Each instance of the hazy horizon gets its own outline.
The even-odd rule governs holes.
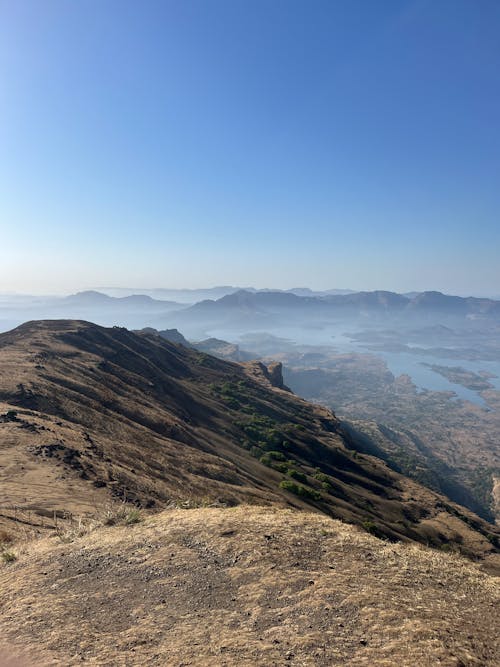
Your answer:
[[[97,292],[114,296],[121,295],[141,295],[153,294],[154,298],[161,300],[163,296],[154,296],[154,292],[208,292],[212,290],[222,290],[226,288],[232,290],[246,290],[288,292],[295,290],[310,290],[316,293],[332,291],[345,292],[372,292],[381,291],[399,294],[408,294],[428,292],[439,292],[451,296],[482,298],[486,298],[494,300],[500,300],[500,293],[493,290],[489,293],[481,293],[466,291],[461,293],[455,292],[449,292],[435,288],[402,290],[373,287],[358,289],[353,289],[349,287],[312,287],[308,285],[299,285],[279,287],[273,285],[269,286],[244,285],[230,284],[220,285],[198,285],[193,287],[165,285],[149,286],[138,286],[132,287],[124,285],[106,286],[82,286],[72,289],[64,289],[48,291],[39,289],[25,290],[0,290],[0,296],[5,297],[62,297],[74,295],[83,292]],[[220,298],[214,295],[213,299]]]

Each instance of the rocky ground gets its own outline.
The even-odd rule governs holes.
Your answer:
[[[354,665],[463,666],[499,664],[498,581],[458,555],[443,554],[420,546],[387,543],[344,523],[318,515],[294,510],[242,507],[227,509],[168,510],[132,525],[96,528],[79,537],[66,533],[9,547],[18,560],[0,564],[0,630],[5,658],[16,658],[16,667],[51,665],[154,666]]]

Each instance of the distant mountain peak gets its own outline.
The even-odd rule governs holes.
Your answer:
[[[68,296],[66,300],[79,301],[97,301],[101,302],[108,301],[112,300],[114,298],[100,292],[93,290],[84,290]]]

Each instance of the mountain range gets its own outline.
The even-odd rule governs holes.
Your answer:
[[[211,299],[215,300],[238,291],[243,290],[251,292],[264,292],[269,291],[285,293],[292,293],[301,296],[322,296],[330,294],[346,294],[354,292],[354,290],[344,289],[338,289],[316,290],[306,287],[298,287],[285,290],[273,289],[269,288],[259,289],[252,287],[220,286],[209,288],[185,289],[159,288],[120,288],[106,287],[98,288],[98,291],[117,297],[126,296],[133,294],[145,294],[157,299],[168,299],[187,304],[192,304],[202,300]]]
[[[143,308],[147,309],[154,308],[158,309],[162,311],[170,307],[178,307],[182,304],[173,301],[159,300],[143,294],[135,294],[119,297],[115,297],[93,290],[87,290],[63,298],[58,304],[62,307],[68,306],[97,307],[130,308]]]
[[[243,330],[293,326],[323,326],[329,323],[350,322],[370,325],[384,323],[398,325],[411,323],[430,326],[439,324],[473,326],[483,323],[498,323],[500,319],[500,301],[483,298],[453,296],[431,291],[404,295],[386,291],[356,292],[345,290],[332,290],[316,292],[307,288],[298,288],[286,291],[227,288],[222,287],[203,290],[149,290],[149,294],[130,294],[125,290],[114,289],[117,296],[93,290],[84,291],[65,297],[19,297],[4,295],[0,302],[0,330],[7,330],[30,319],[86,319],[105,326],[116,325],[137,328],[152,327],[156,329],[179,328],[191,338],[202,338],[209,330],[230,328]],[[179,300],[165,299],[172,295]]]
[[[250,308],[256,310],[263,308],[322,308],[331,312],[337,309],[342,310],[346,309],[394,312],[406,311],[411,312],[439,311],[463,316],[472,315],[489,315],[500,318],[500,302],[490,299],[447,295],[434,291],[424,292],[409,296],[386,291],[357,292],[346,294],[304,295],[299,295],[292,292],[264,291],[251,292],[246,290],[239,290],[215,301],[207,300],[192,306],[188,311],[198,311],[219,308]]]
[[[192,337],[197,337],[210,330],[229,329],[242,331],[292,327],[323,327],[327,324],[349,323],[372,326],[377,325],[405,326],[412,323],[419,326],[428,326],[441,324],[472,327],[482,323],[498,323],[500,319],[500,302],[492,299],[453,296],[431,291],[409,296],[385,291],[360,292],[345,294],[312,295],[302,296],[291,292],[239,290],[215,300],[205,300],[179,311],[172,311],[158,323],[179,328]]]

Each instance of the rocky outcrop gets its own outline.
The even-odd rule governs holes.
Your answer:
[[[260,361],[251,361],[242,364],[246,369],[248,374],[254,377],[259,381],[262,382],[263,380],[273,387],[292,393],[290,388],[285,385],[284,383],[282,371],[282,362],[271,362],[267,365]]]
[[[193,347],[185,337],[175,328],[169,329],[159,331],[158,333],[160,337],[168,341],[176,344],[180,344],[190,348]]]
[[[282,362],[271,362],[267,367],[267,376],[270,382],[273,386],[287,391],[291,391],[284,383],[282,369]]]

